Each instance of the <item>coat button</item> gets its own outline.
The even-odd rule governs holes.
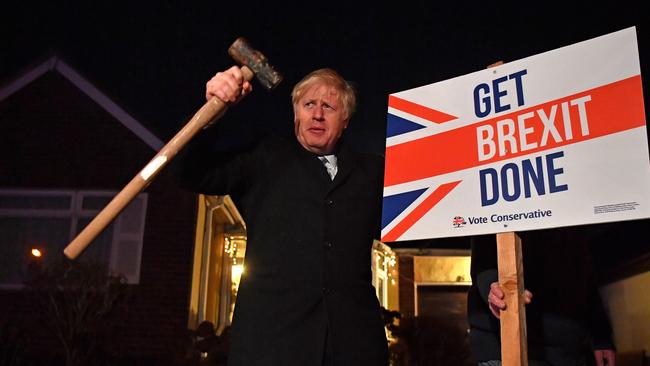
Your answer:
[[[327,199],[326,202],[328,206],[329,206],[333,205],[334,201],[331,199]]]
[[[332,248],[333,245],[332,242],[328,241],[326,241],[324,245],[326,249],[328,249]]]

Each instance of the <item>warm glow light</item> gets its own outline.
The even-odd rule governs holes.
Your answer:
[[[39,258],[42,256],[42,253],[39,249],[33,248],[31,251],[32,256]]]
[[[233,265],[232,268],[232,274],[233,278],[237,278],[241,276],[244,271],[244,266],[240,264],[238,265]]]

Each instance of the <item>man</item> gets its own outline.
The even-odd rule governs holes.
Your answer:
[[[586,365],[615,366],[615,352],[611,336],[612,330],[599,295],[587,235],[579,226],[526,232],[521,232],[524,269],[524,276],[529,365],[534,366],[582,366]],[[473,353],[480,366],[501,366],[499,326],[500,312],[506,308],[505,294],[498,283],[496,244],[494,234],[472,238],[472,286],[468,293],[468,312],[470,328],[470,341]]]
[[[214,157],[219,161],[208,169],[203,166],[192,166],[194,145],[184,158],[184,186],[198,192],[209,194],[230,194],[245,218],[248,231],[246,270],[239,288],[231,332],[229,366],[387,365],[387,345],[378,301],[371,283],[370,255],[373,238],[379,233],[384,162],[380,157],[356,153],[339,142],[356,104],[354,91],[348,82],[330,68],[311,72],[294,87],[292,94],[295,140],[270,139],[251,151],[225,159]],[[234,104],[251,91],[251,84],[244,81],[240,69],[235,67],[216,75],[207,83],[206,98],[215,97]]]

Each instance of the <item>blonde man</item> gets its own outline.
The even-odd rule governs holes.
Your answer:
[[[209,194],[231,194],[247,223],[248,237],[246,257],[246,272],[241,281],[231,332],[229,366],[317,366],[326,365],[387,366],[386,340],[378,302],[371,284],[370,259],[372,240],[379,233],[383,179],[383,161],[381,157],[352,151],[340,141],[354,111],[356,102],[354,88],[333,69],[320,69],[309,74],[294,87],[292,94],[295,140],[272,139],[263,143],[253,150],[219,163],[213,168],[186,169],[184,183],[186,188]],[[217,97],[228,102],[236,102],[251,91],[251,84],[243,80],[240,68],[234,67],[216,74],[206,85],[206,98]],[[192,162],[191,153],[182,160]]]

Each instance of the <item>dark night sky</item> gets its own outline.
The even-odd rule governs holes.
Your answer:
[[[227,2],[135,1],[51,1],[47,2],[24,2],[16,8],[5,5],[0,13],[0,81],[5,82],[55,53],[103,91],[164,141],[169,140],[178,129],[203,103],[204,83],[216,72],[233,64],[226,50],[238,36],[243,36],[266,55],[274,66],[285,75],[285,82],[272,93],[266,93],[258,84],[254,93],[230,111],[222,127],[242,136],[279,131],[291,131],[290,89],[297,80],[311,70],[326,66],[334,68],[356,83],[360,93],[360,106],[348,131],[348,139],[364,150],[383,153],[388,94],[480,70],[497,60],[512,61],[636,25],[647,100],[650,51],[650,23],[646,12],[640,9],[641,1],[610,1],[597,6],[595,2],[538,2],[534,8],[523,3],[475,2],[392,1],[387,5],[360,5],[353,1],[282,4],[271,1]],[[626,223],[627,231],[646,235],[648,220]]]
[[[469,2],[401,1],[382,6],[362,6],[354,2],[282,5],[272,1],[254,1],[245,3],[158,1],[154,2],[98,1],[52,1],[39,4],[29,2],[14,10],[1,12],[0,24],[3,41],[0,46],[0,80],[7,80],[55,52],[165,141],[176,132],[181,122],[192,115],[203,104],[203,85],[215,72],[232,65],[226,49],[239,36],[244,36],[268,57],[272,64],[285,75],[285,82],[272,94],[258,90],[232,112],[229,120],[244,121],[247,128],[253,125],[258,129],[283,129],[291,124],[289,94],[291,86],[308,71],[325,66],[333,67],[357,84],[360,94],[360,110],[353,120],[348,136],[365,149],[377,152],[383,151],[387,94],[477,71],[497,60],[511,61],[636,25],[641,53],[642,73],[647,75],[648,29],[638,2],[620,1],[594,7],[593,3],[546,5],[542,8],[524,9],[521,4],[514,8],[496,3],[473,5]],[[270,116],[262,122],[259,116]]]

